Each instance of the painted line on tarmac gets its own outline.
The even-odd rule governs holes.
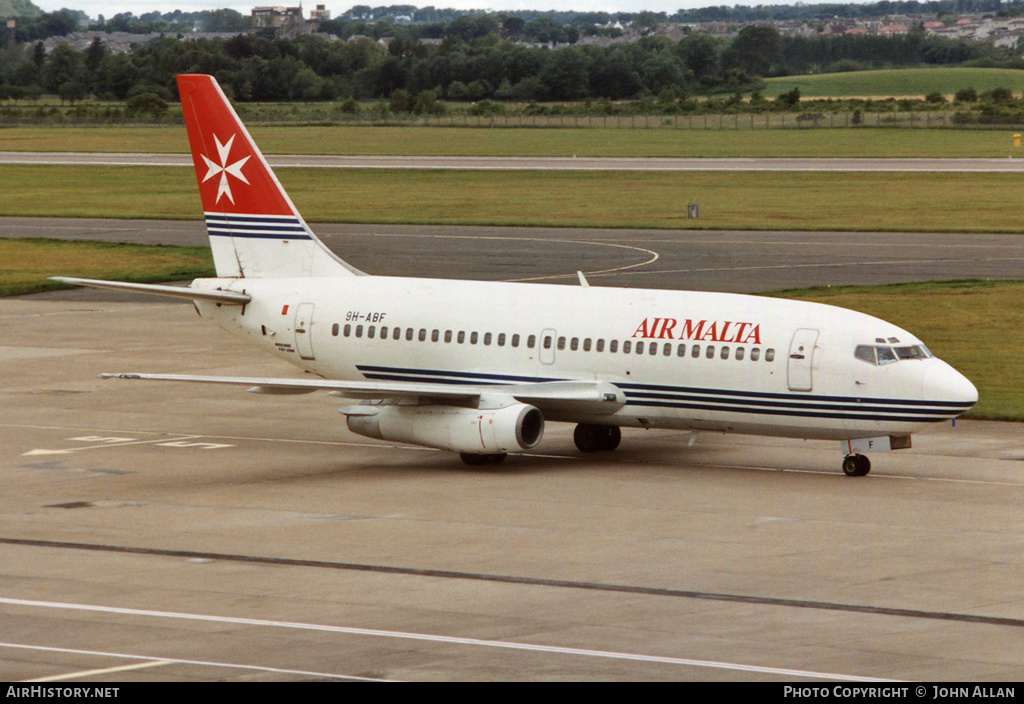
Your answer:
[[[19,649],[52,653],[58,653],[120,659],[144,660],[164,664],[174,664],[216,668],[239,669],[280,674],[291,676],[302,676],[361,681],[382,681],[377,679],[323,672],[298,670],[232,663],[175,658],[157,658],[150,656],[134,654],[33,645],[16,643],[0,642],[0,648]],[[89,673],[75,673],[79,676],[85,676]],[[30,681],[46,681],[44,680],[26,680]]]
[[[565,647],[527,643],[353,627],[297,622],[210,615],[43,601],[0,598],[0,603],[15,606],[59,610],[67,610],[139,617],[251,626],[255,627],[322,632],[333,634],[458,645],[476,648],[491,648],[588,658],[595,658],[724,670],[788,677],[795,677],[845,681],[893,681],[877,678],[785,668],[770,667],[717,661]]]

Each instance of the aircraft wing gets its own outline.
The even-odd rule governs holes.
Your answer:
[[[558,381],[502,385],[454,385],[424,382],[384,381],[355,381],[314,378],[307,379],[134,373],[104,373],[101,378],[166,381],[244,386],[252,393],[283,395],[310,393],[323,390],[335,395],[350,398],[383,400],[416,397],[423,401],[455,405],[476,405],[483,398],[506,397],[535,406],[546,412],[569,412],[611,414],[625,406],[625,395],[619,388],[608,382],[596,381]]]

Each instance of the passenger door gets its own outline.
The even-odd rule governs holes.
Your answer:
[[[816,342],[820,331],[811,329],[798,329],[795,333],[792,340],[789,354],[788,371],[788,382],[790,390],[807,392],[813,389],[813,359]]]
[[[315,306],[313,303],[302,303],[297,306],[294,321],[295,345],[301,359],[311,360],[315,359],[312,341],[312,333],[313,317]]]

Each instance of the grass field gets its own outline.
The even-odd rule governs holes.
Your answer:
[[[67,287],[46,279],[55,275],[139,282],[155,282],[213,276],[212,256],[208,247],[168,247],[96,242],[71,242],[43,239],[0,239],[0,297]]]
[[[719,229],[998,232],[1020,232],[1024,223],[1018,174],[894,173],[805,173],[767,174],[752,172],[547,172],[280,169],[279,177],[299,209],[309,221],[339,222]],[[198,219],[201,215],[194,175],[188,168],[40,166],[10,166],[0,169],[0,216],[39,216]],[[700,202],[700,219],[686,220],[686,206],[691,200]]]
[[[1005,158],[1010,155],[1024,156],[1023,148],[1012,149],[1012,129],[975,130],[873,129],[708,130],[567,128],[533,129],[339,126],[317,127],[250,126],[254,137],[265,154],[396,155],[440,156],[780,157],[952,157]],[[184,127],[34,127],[0,128],[0,151],[61,151],[157,153],[187,153],[187,139]]]
[[[950,96],[962,88],[973,87],[979,93],[1002,87],[1017,93],[1024,92],[1024,71],[1012,69],[935,67],[916,69],[899,69],[808,75],[766,79],[767,89],[762,93],[767,97],[774,97],[798,87],[802,98],[893,97],[922,97],[935,92]]]

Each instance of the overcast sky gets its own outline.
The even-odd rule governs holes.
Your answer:
[[[432,6],[440,8],[506,10],[563,10],[614,12],[618,11],[635,12],[643,10],[662,11],[671,14],[680,9],[722,5],[794,4],[796,0],[748,0],[744,2],[730,2],[726,0],[491,0],[371,0],[342,3],[301,0],[305,15],[318,4],[324,4],[334,18],[356,5],[381,6],[397,5]],[[230,8],[247,15],[258,5],[297,6],[300,0],[271,0],[240,3],[229,0],[220,3],[215,0],[150,0],[131,2],[127,0],[34,0],[34,4],[48,13],[65,7],[82,10],[94,18],[101,14],[109,18],[121,12],[131,12],[138,15],[153,11],[170,12],[175,10],[190,11]]]

